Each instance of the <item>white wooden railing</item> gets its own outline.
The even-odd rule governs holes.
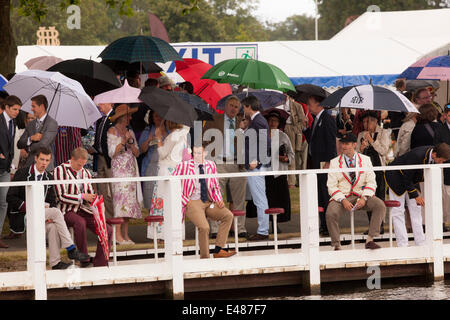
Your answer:
[[[23,290],[34,290],[36,299],[42,300],[47,299],[47,289],[56,288],[73,288],[96,285],[158,281],[164,280],[169,281],[173,298],[180,299],[184,297],[184,280],[202,272],[204,276],[221,276],[267,272],[309,271],[307,279],[312,292],[316,292],[320,287],[320,265],[364,262],[376,265],[379,261],[409,259],[425,259],[433,264],[434,277],[437,281],[444,278],[444,259],[450,256],[450,244],[443,244],[442,219],[442,168],[450,167],[449,163],[442,165],[426,165],[408,166],[408,169],[424,169],[425,185],[425,204],[426,244],[419,247],[415,246],[404,248],[382,248],[378,250],[363,250],[319,251],[319,225],[316,175],[320,173],[337,172],[350,172],[356,169],[299,170],[295,171],[271,171],[267,172],[206,175],[201,177],[233,177],[299,174],[301,245],[301,250],[292,250],[288,253],[251,255],[238,255],[228,259],[195,259],[183,257],[181,206],[181,188],[180,179],[193,177],[176,176],[77,180],[77,182],[110,183],[129,181],[162,181],[168,185],[170,191],[166,202],[164,259],[153,262],[81,269],[77,268],[62,270],[46,270],[45,224],[44,213],[44,184],[74,183],[72,181],[53,181],[0,183],[0,187],[9,186],[26,186],[27,216],[27,271],[0,273],[0,296],[2,291]],[[373,170],[406,170],[404,166],[375,167]]]

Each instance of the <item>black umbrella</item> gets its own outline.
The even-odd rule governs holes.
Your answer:
[[[112,69],[116,74],[124,74],[127,72],[139,72],[140,74],[147,73],[160,73],[163,69],[153,62],[149,61],[129,63],[125,61],[117,60],[103,60],[101,63],[106,65]]]
[[[199,97],[195,95],[184,92],[183,92],[177,91],[179,92],[173,92],[182,99],[189,104],[193,106],[198,115],[197,121],[198,120],[212,121],[213,119],[214,110],[202,99]]]
[[[154,87],[145,87],[141,90],[141,94],[137,97],[164,119],[192,127],[194,126],[194,122],[198,117],[197,113],[192,105],[187,103],[173,92],[164,90]]]
[[[262,109],[264,110],[284,104],[286,101],[286,96],[282,93],[276,91],[258,90],[250,90],[247,92],[242,92],[235,94],[240,100],[248,96],[255,96],[258,100]],[[226,100],[231,96],[229,95],[219,100],[216,107],[219,110],[225,110],[225,104]]]
[[[294,97],[295,100],[306,104],[307,102],[308,97],[313,95],[318,97],[325,98],[329,96],[329,93],[322,88],[318,86],[310,84],[301,84],[303,85],[299,85],[295,86],[297,94]]]
[[[71,60],[66,60],[52,66],[47,71],[59,72],[70,78],[80,82],[87,94],[92,96],[121,87],[121,83],[117,78],[115,73],[107,66],[91,60],[83,59],[75,59]]]

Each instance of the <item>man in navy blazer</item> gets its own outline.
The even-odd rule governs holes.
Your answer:
[[[14,140],[16,128],[14,120],[19,113],[22,104],[19,98],[15,96],[9,96],[5,99],[4,104],[5,110],[0,115],[0,182],[10,182],[10,172],[12,160],[14,156]],[[0,234],[3,227],[4,220],[7,212],[7,202],[6,200],[9,187],[2,187],[0,190]],[[8,248],[7,245],[0,241],[0,248]]]
[[[271,165],[270,160],[271,149],[270,151],[271,142],[269,135],[269,127],[266,119],[259,113],[260,105],[257,98],[250,95],[241,101],[244,111],[246,117],[250,119],[250,123],[245,132],[245,167],[248,172],[255,172],[268,171]],[[247,183],[254,203],[257,208],[258,228],[256,234],[249,237],[249,241],[267,240],[269,233],[269,217],[265,212],[268,207],[268,201],[266,196],[265,183],[265,176],[252,176],[247,178]]]
[[[311,127],[303,131],[308,142],[308,152],[307,169],[329,169],[330,161],[337,156],[336,143],[336,137],[337,129],[336,122],[320,104],[325,98],[325,94],[322,96],[310,95],[307,100],[307,105],[310,112],[315,118]],[[320,233],[324,236],[328,236],[325,215],[330,197],[327,188],[327,174],[317,174],[318,201],[318,205],[324,209],[319,215],[320,221]],[[306,122],[304,127],[307,127]]]

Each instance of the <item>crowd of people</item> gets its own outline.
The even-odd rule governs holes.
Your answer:
[[[440,107],[433,99],[433,93],[427,88],[421,88],[411,93],[404,92],[404,80],[396,82],[397,90],[408,96],[420,112],[407,114],[346,109],[329,110],[320,105],[327,95],[324,89],[285,97],[285,104],[263,110],[258,99],[251,93],[241,100],[234,94],[226,99],[223,113],[215,113],[212,121],[202,121],[202,142],[194,141],[192,128],[166,119],[143,104],[114,104],[100,103],[98,107],[103,116],[88,130],[59,125],[47,112],[49,106],[45,95],[32,97],[32,113],[20,111],[22,103],[18,97],[5,95],[0,104],[0,181],[66,180],[93,179],[91,183],[77,183],[46,186],[46,229],[49,241],[50,265],[53,269],[65,269],[72,263],[60,261],[59,248],[67,248],[70,259],[79,260],[82,267],[108,265],[99,242],[94,259],[90,258],[87,250],[86,229],[96,232],[90,204],[97,195],[103,195],[106,217],[123,217],[124,223],[115,225],[118,244],[134,244],[128,232],[129,219],[140,219],[145,214],[160,216],[166,214],[169,192],[167,184],[159,181],[108,183],[95,183],[95,178],[212,174],[217,173],[261,172],[275,170],[345,168],[355,168],[355,172],[322,174],[317,175],[320,229],[321,236],[331,236],[331,245],[337,250],[341,249],[339,238],[339,217],[343,212],[364,209],[368,215],[367,250],[380,248],[372,239],[384,232],[385,199],[398,200],[402,206],[391,209],[398,246],[408,246],[407,229],[412,228],[417,246],[424,243],[423,212],[423,170],[359,171],[359,167],[437,163],[450,162],[450,106]],[[182,216],[188,218],[199,230],[200,258],[210,258],[209,238],[216,238],[215,259],[233,256],[235,251],[224,249],[233,221],[232,210],[246,211],[237,220],[238,236],[253,241],[268,240],[270,232],[270,217],[264,212],[269,208],[284,208],[284,213],[278,216],[278,222],[288,222],[291,217],[290,189],[298,186],[296,175],[252,176],[230,178],[196,178],[182,180]],[[18,239],[25,231],[25,187],[2,187],[0,191],[0,231],[7,215],[11,232],[2,239]],[[192,94],[192,84],[185,82],[177,86],[166,75],[157,79],[148,79],[144,86],[155,86],[168,91],[180,90]],[[450,170],[445,168],[443,191],[444,224],[450,222]],[[164,241],[164,222],[158,222],[155,235],[150,227],[148,237]],[[247,233],[246,218],[256,217],[258,226],[255,234]],[[128,81],[131,86],[141,87],[139,75],[129,74]],[[219,142],[211,139],[210,130],[221,133],[223,139]],[[254,144],[247,134],[253,131],[258,138]],[[74,229],[74,244],[68,233],[68,228]],[[111,242],[112,228],[108,225],[107,231]],[[273,165],[273,155],[277,156],[277,169]],[[215,143],[215,148],[208,152],[209,143]],[[0,240],[0,248],[8,248],[7,244]],[[243,163],[239,163],[240,153],[244,154]],[[243,144],[239,144],[239,137],[244,134]]]

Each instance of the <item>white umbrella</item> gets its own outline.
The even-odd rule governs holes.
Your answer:
[[[122,103],[126,104],[131,103],[139,103],[143,102],[137,97],[140,95],[141,91],[140,89],[129,86],[129,85],[126,79],[124,85],[120,88],[108,91],[100,94],[94,97],[94,101],[97,105],[101,103]]]
[[[49,103],[47,111],[49,115],[57,121],[59,126],[69,126],[87,129],[97,120],[101,118],[101,114],[92,100],[86,93],[80,83],[63,75],[58,72],[52,72],[36,70],[29,70],[15,75],[3,88],[10,94],[18,96],[21,100],[23,104],[22,109],[27,112],[32,112],[31,107],[31,98],[37,95],[45,95]]]
[[[358,86],[353,86],[345,87],[334,92],[320,103],[324,107],[340,107],[361,109],[368,110],[382,110],[402,112],[413,112],[418,113],[417,108],[401,93],[387,88],[371,85],[362,85]]]

